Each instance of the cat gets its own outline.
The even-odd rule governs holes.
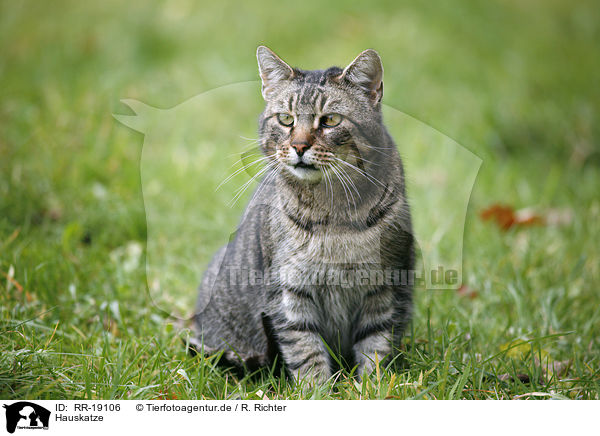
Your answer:
[[[291,67],[267,47],[259,46],[257,56],[265,108],[259,119],[259,141],[265,164],[264,175],[245,210],[239,228],[228,244],[217,252],[207,269],[201,283],[194,321],[196,333],[193,345],[205,353],[222,352],[222,359],[241,368],[254,369],[280,361],[296,382],[305,378],[318,383],[324,382],[343,366],[360,375],[372,372],[377,363],[392,360],[412,313],[412,285],[401,278],[414,269],[414,246],[409,205],[406,196],[402,160],[382,121],[383,67],[378,53],[371,49],[363,51],[344,69],[333,67],[325,70],[307,71]]]

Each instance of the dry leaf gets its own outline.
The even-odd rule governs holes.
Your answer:
[[[462,297],[466,297],[470,299],[474,299],[478,297],[478,292],[475,290],[463,284],[464,285],[461,285],[457,291],[458,295]]]
[[[525,227],[535,225],[567,225],[571,223],[573,219],[573,211],[569,209],[548,209],[544,211],[540,211],[533,208],[526,208],[515,211],[511,206],[500,204],[495,204],[479,212],[481,219],[485,221],[494,220],[503,231],[513,227]]]
[[[260,399],[265,400],[270,400],[270,399],[266,394],[265,392],[260,389],[256,391],[256,394]]]
[[[480,216],[482,220],[487,221],[493,218],[501,229],[506,230],[511,227],[514,223],[514,211],[512,207],[496,204],[480,212]]]
[[[541,225],[545,224],[545,219],[541,216],[536,213],[532,208],[527,208],[518,210],[514,214],[514,221],[513,225],[527,226],[532,225]]]
[[[158,396],[153,400],[178,400],[178,396],[173,393],[168,391],[161,390],[160,392],[159,390]]]
[[[515,377],[507,373],[503,374],[500,374],[497,378],[501,381],[513,381],[518,380],[523,383],[526,384],[532,383],[529,375],[527,374],[519,373],[515,375]]]
[[[516,211],[509,205],[495,204],[480,212],[481,219],[485,221],[493,219],[502,230],[507,230],[514,226],[522,226],[541,225],[545,223],[544,219],[529,208]]]

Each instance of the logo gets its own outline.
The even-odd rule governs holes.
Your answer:
[[[6,410],[6,428],[9,433],[14,433],[16,429],[48,429],[50,414],[51,412],[43,407],[31,402],[22,401],[7,405],[2,405]]]

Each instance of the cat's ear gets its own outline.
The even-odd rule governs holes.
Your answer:
[[[268,99],[273,88],[279,82],[292,79],[294,75],[293,69],[268,48],[264,46],[259,46],[257,50],[257,56],[259,71],[262,82],[262,93],[264,100]]]
[[[361,53],[345,68],[340,77],[342,79],[344,79],[364,90],[372,99],[374,103],[379,103],[383,95],[383,66],[379,55],[374,49],[367,49]]]

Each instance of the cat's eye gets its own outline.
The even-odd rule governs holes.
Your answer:
[[[339,114],[334,114],[329,114],[322,117],[320,122],[322,126],[329,127],[334,127],[338,125],[342,120],[342,116]]]
[[[294,117],[290,114],[283,113],[279,113],[277,116],[279,123],[287,127],[293,126],[294,122]]]

